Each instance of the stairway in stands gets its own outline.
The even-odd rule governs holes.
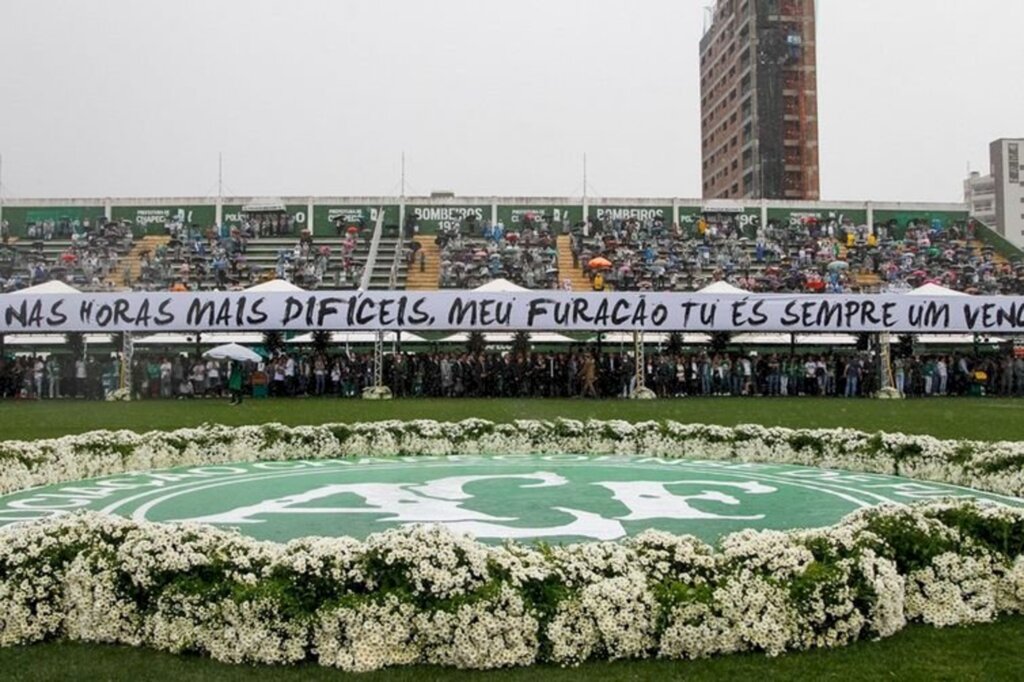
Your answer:
[[[406,282],[406,289],[410,290],[427,291],[437,290],[439,286],[440,268],[440,251],[433,238],[425,238],[420,240],[422,253],[425,258],[424,271],[420,272],[419,253],[413,264],[409,267]]]
[[[569,279],[573,291],[580,291],[585,292],[591,290],[592,286],[588,277],[583,273],[582,268],[573,268],[573,258],[571,246],[571,237],[568,235],[559,235],[557,238],[557,245],[559,272],[559,282]]]
[[[138,280],[141,274],[142,254],[147,253],[153,253],[160,245],[165,245],[170,241],[170,237],[166,235],[147,235],[134,242],[131,250],[119,265],[109,275],[106,279],[107,284],[114,289],[122,289],[127,287],[125,276],[125,270],[129,272],[128,281],[133,282]]]
[[[984,248],[990,245],[983,241],[979,240],[972,240],[968,242],[968,246],[973,250],[976,255],[982,256]],[[992,260],[996,265],[1000,267],[1009,263],[1009,260],[999,252],[992,250]]]

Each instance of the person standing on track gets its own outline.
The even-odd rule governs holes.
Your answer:
[[[228,387],[231,397],[230,405],[240,406],[243,401],[244,373],[244,367],[242,362],[238,361],[232,361],[228,382]]]

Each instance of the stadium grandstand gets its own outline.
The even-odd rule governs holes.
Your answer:
[[[3,243],[0,247],[0,288],[8,292],[55,279],[81,290],[239,290],[270,279],[285,280],[305,289],[472,289],[499,279],[530,289],[649,291],[695,291],[719,280],[751,292],[858,293],[908,289],[931,283],[971,294],[1006,294],[1023,292],[1021,254],[955,204],[907,204],[693,201],[665,199],[577,201],[569,199],[376,197],[260,199],[7,200],[3,216]]]

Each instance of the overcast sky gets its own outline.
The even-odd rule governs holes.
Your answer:
[[[331,195],[398,194],[402,151],[406,154],[407,194],[449,189],[463,195],[582,195],[582,154],[588,154],[588,195],[699,197],[701,185],[698,50],[706,1],[685,0],[0,0],[0,139],[5,197],[216,195],[218,151],[223,152],[225,192],[240,195]],[[1021,80],[1024,3],[1019,0],[819,0],[818,41],[822,195],[824,199],[960,201],[966,165],[988,172],[987,143],[1000,136],[1024,136],[1024,90]]]

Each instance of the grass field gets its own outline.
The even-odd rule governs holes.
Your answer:
[[[964,629],[942,631],[917,625],[881,642],[860,642],[844,649],[813,651],[771,659],[761,655],[746,655],[691,662],[646,661],[588,664],[572,670],[547,667],[508,670],[483,673],[419,667],[355,675],[310,665],[288,668],[231,666],[196,657],[184,657],[122,647],[57,643],[0,650],[0,679],[30,682],[111,680],[197,682],[423,682],[437,680],[456,682],[584,682],[631,682],[639,680],[727,680],[731,681],[810,680],[817,682],[852,682],[888,680],[933,682],[943,680],[1008,682],[1024,678],[1020,652],[1024,647],[1024,617],[1015,617],[993,624]]]
[[[873,432],[881,430],[933,435],[942,438],[968,438],[982,440],[1024,440],[1024,400],[970,399],[944,399],[894,401],[798,398],[788,399],[687,399],[653,401],[593,400],[415,399],[382,402],[332,399],[250,400],[240,407],[231,407],[226,400],[154,401],[119,403],[54,401],[28,402],[0,401],[0,440],[49,438],[97,429],[161,430],[211,423],[234,425],[280,422],[289,425],[424,418],[448,421],[475,417],[502,422],[529,418],[622,419],[633,421],[670,419],[685,422],[731,425],[743,423],[808,428],[847,427]]]
[[[923,401],[690,399],[647,402],[562,400],[411,400],[375,402],[308,399],[251,401],[236,409],[221,401],[164,401],[124,403],[53,402],[0,403],[0,439],[30,439],[52,437],[103,428],[142,431],[214,423],[237,425],[274,421],[290,424],[425,418],[453,420],[474,417],[503,421],[527,418],[671,419],[679,421],[723,424],[754,423],[794,427],[848,427],[871,431],[883,430],[989,440],[1024,440],[1024,401],[945,399]],[[588,665],[570,670],[544,668],[478,673],[421,668],[401,669],[357,676],[311,666],[292,668],[256,668],[227,666],[205,659],[117,647],[57,643],[0,650],[0,680],[243,680],[247,682],[307,680],[407,682],[413,680],[553,681],[678,679],[777,680],[1023,680],[1024,616],[986,626],[945,631],[917,625],[883,642],[862,642],[846,649],[802,653],[775,659],[752,655],[693,662],[626,662]]]

